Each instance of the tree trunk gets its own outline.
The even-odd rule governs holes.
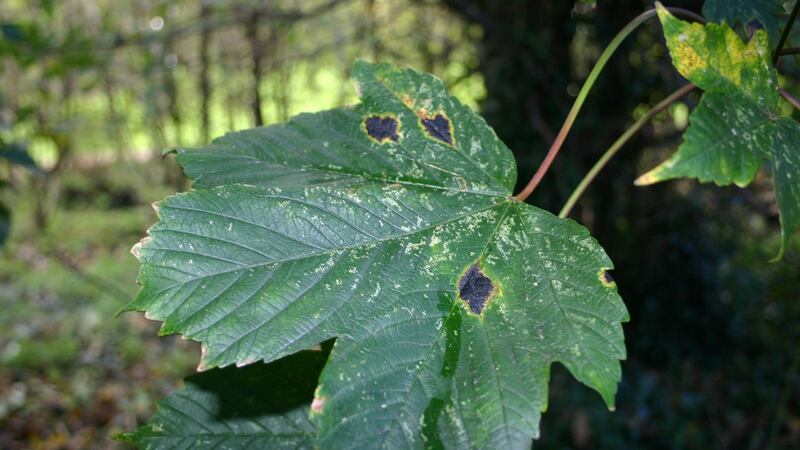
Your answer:
[[[261,13],[257,10],[253,10],[249,14],[246,20],[245,27],[245,34],[251,50],[252,76],[253,84],[251,94],[251,108],[255,126],[263,126],[264,122],[262,112],[262,102],[260,88],[263,75],[263,48],[260,41],[259,34],[259,24],[261,17]]]
[[[210,139],[210,124],[209,105],[211,94],[211,89],[209,77],[209,67],[210,61],[209,54],[209,50],[211,42],[211,30],[209,22],[211,14],[211,8],[209,2],[204,0],[201,5],[200,18],[202,29],[200,37],[200,44],[199,53],[200,63],[199,84],[201,95],[201,135],[202,143],[207,143]]]

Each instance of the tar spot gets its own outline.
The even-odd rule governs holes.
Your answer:
[[[746,25],[746,30],[748,38],[752,38],[755,33],[759,30],[763,30],[764,29],[764,25],[759,21],[755,19],[751,19]]]
[[[491,279],[484,275],[480,270],[477,263],[468,269],[459,282],[460,298],[467,303],[471,312],[475,314],[480,314],[484,308],[486,303],[494,289],[494,285]]]
[[[600,275],[600,279],[603,284],[607,286],[613,285],[614,281],[614,280],[608,270],[601,270]]]
[[[446,116],[440,113],[431,118],[429,117],[421,117],[421,122],[429,136],[435,139],[439,140],[453,146],[452,128],[450,122]]]
[[[377,141],[382,143],[387,140],[391,140],[397,142],[399,138],[398,131],[398,123],[395,118],[391,117],[370,116],[365,119],[365,127],[368,135]]]

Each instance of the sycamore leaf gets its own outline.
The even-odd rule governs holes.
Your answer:
[[[797,229],[800,200],[797,178],[792,178],[797,169],[798,148],[796,134],[800,124],[778,114],[779,100],[777,74],[770,61],[770,52],[766,34],[763,30],[757,31],[748,43],[744,43],[728,25],[710,23],[706,25],[692,24],[677,19],[659,4],[658,11],[674,66],[687,79],[705,91],[698,106],[690,116],[690,125],[678,150],[668,159],[636,180],[636,185],[645,185],[681,177],[691,177],[703,182],[713,182],[719,185],[735,184],[743,188],[751,182],[763,161],[768,160],[772,165],[782,225],[781,255],[791,235]]]
[[[673,64],[680,73],[690,81],[706,92],[733,93],[741,94],[743,98],[755,102],[767,110],[774,108],[778,100],[776,73],[770,62],[771,53],[767,37],[763,30],[757,31],[749,42],[743,42],[727,24],[709,23],[705,25],[690,23],[678,19],[662,6],[658,4],[658,14],[661,21]]]
[[[157,413],[146,423],[133,432],[114,435],[116,440],[133,444],[142,449],[208,449],[235,448],[314,449],[314,427],[307,417],[318,374],[325,362],[326,355],[319,351],[304,351],[270,364],[257,363],[243,368],[232,367],[212,370],[186,378],[184,387],[158,403]]]
[[[729,98],[735,98],[736,94],[726,95],[710,92],[703,95],[699,104],[691,115],[691,123],[683,138],[683,143],[673,156],[638,179],[636,184],[643,185],[674,178],[693,177],[702,182],[713,182],[719,185],[726,185],[732,182],[739,186],[746,186],[751,182],[760,166],[767,150],[770,146],[771,133],[775,125],[771,120],[765,118],[761,109],[746,101],[731,102]]]
[[[705,0],[703,7],[703,14],[708,21],[717,22],[725,21],[733,27],[739,27],[743,30],[754,21],[758,22],[767,32],[771,43],[776,43],[781,33],[780,18],[783,9],[780,0]]]
[[[800,226],[800,124],[790,119],[783,119],[778,122],[779,131],[775,135],[772,147],[771,167],[773,174],[782,230],[782,242],[781,253],[785,248],[792,234],[797,231]],[[781,257],[780,253],[777,258]]]
[[[160,220],[134,252],[141,260],[141,292],[127,308],[146,311],[147,317],[163,321],[162,334],[179,333],[203,344],[202,368],[276,360],[335,337],[336,343],[321,375],[312,410],[319,448],[421,448],[435,441],[452,448],[465,438],[473,448],[527,448],[538,433],[540,413],[546,408],[549,367],[554,362],[562,362],[578,380],[597,390],[611,408],[625,352],[621,323],[628,315],[608,272],[613,263],[583,227],[512,198],[516,173],[512,155],[480,117],[448,95],[439,79],[392,66],[358,63],[354,72],[361,105],[299,116],[285,124],[230,134],[203,149],[182,151],[178,158],[199,189],[158,203]]]

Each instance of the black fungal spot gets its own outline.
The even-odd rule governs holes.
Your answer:
[[[398,131],[398,123],[395,118],[391,117],[370,116],[365,119],[365,127],[368,135],[377,141],[382,143],[386,140],[390,140],[397,142],[399,138]]]
[[[610,285],[615,282],[614,281],[614,280],[610,273],[606,270],[602,270],[600,274],[600,278],[602,283],[605,285]]]
[[[759,21],[755,19],[751,19],[746,25],[746,30],[748,37],[748,38],[752,38],[755,33],[759,30],[763,30],[764,29],[764,25]]]
[[[460,298],[467,303],[471,312],[475,314],[480,314],[484,308],[486,303],[494,289],[494,285],[491,279],[485,276],[480,270],[477,263],[468,269],[459,282]]]
[[[431,118],[422,116],[420,120],[426,131],[429,136],[453,146],[453,141],[451,124],[447,117],[440,113]]]

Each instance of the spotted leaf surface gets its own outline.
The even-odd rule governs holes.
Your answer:
[[[756,31],[751,40],[745,44],[727,24],[692,24],[679,20],[659,5],[659,16],[674,65],[680,73],[704,91],[700,103],[690,116],[690,125],[677,152],[664,162],[637,179],[636,184],[644,185],[681,177],[691,177],[703,182],[713,182],[719,185],[735,184],[742,187],[750,183],[763,163],[768,161],[772,167],[782,224],[782,236],[781,253],[798,225],[796,209],[800,208],[800,199],[796,194],[798,182],[791,179],[800,147],[794,139],[800,124],[779,115],[779,99],[777,73],[771,64],[770,48],[766,32],[762,30]]]
[[[335,345],[320,376],[309,416],[316,427],[316,445],[321,449],[430,447],[527,448],[538,434],[540,413],[546,408],[549,367],[554,361],[564,364],[578,380],[598,391],[611,408],[625,352],[621,324],[628,315],[608,272],[613,265],[597,242],[579,225],[513,199],[511,192],[516,177],[512,155],[481,118],[447,94],[437,78],[392,66],[361,63],[355,69],[356,86],[362,101],[355,107],[302,115],[286,124],[229,134],[206,148],[182,151],[178,158],[194,180],[196,190],[168,198],[158,204],[160,220],[133,252],[140,258],[142,291],[127,309],[143,310],[149,318],[163,321],[163,334],[178,333],[202,343],[201,369],[274,361],[335,338]]]
[[[770,40],[773,44],[777,42],[781,32],[781,18],[786,15],[781,4],[781,0],[705,0],[703,7],[703,15],[709,20],[715,22],[725,21],[731,26],[741,30],[743,35],[761,25],[767,32]]]

